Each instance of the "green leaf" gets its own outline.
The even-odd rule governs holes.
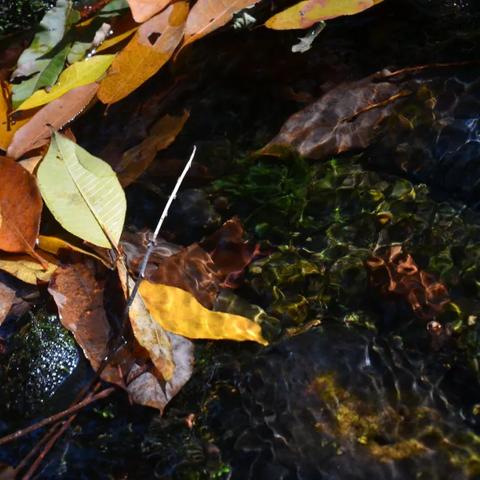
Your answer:
[[[73,234],[91,243],[101,247],[110,248],[117,245],[123,228],[126,210],[126,201],[124,193],[115,173],[107,163],[91,154],[64,136],[55,132],[49,149],[38,169],[37,178],[41,194],[46,204],[57,220],[64,228]]]

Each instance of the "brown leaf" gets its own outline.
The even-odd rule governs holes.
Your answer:
[[[38,236],[42,206],[42,200],[34,177],[13,160],[7,157],[0,157],[0,249],[7,252],[32,254]]]
[[[108,351],[108,343],[111,336],[111,330],[104,306],[104,282],[96,275],[94,263],[88,260],[81,263],[75,263],[59,266],[51,278],[48,290],[53,297],[58,308],[61,322],[63,326],[72,332],[77,342],[83,350],[84,354],[91,364],[93,369],[97,370]],[[101,376],[104,380],[122,385],[122,379],[118,370],[109,364],[103,371]]]
[[[106,77],[101,81],[98,97],[103,103],[110,104],[117,102],[128,95],[156,73],[171,57],[182,39],[189,6],[186,1],[179,1],[162,12],[141,25],[137,32],[123,50],[116,56]]]
[[[139,404],[159,409],[161,414],[170,400],[175,396],[190,378],[193,372],[194,358],[194,347],[192,342],[178,335],[167,332],[172,347],[175,370],[173,378],[169,381],[165,383],[157,378],[154,372],[146,371],[142,372],[140,365],[135,365],[127,378],[127,389],[133,401]]]
[[[235,13],[245,8],[255,5],[260,0],[198,0],[192,8],[187,20],[185,28],[185,37],[183,47],[197,40],[223,26],[229,22]]]
[[[0,285],[0,326],[7,316],[16,298],[16,294],[15,290],[6,285],[5,283],[1,282]]]
[[[99,87],[95,82],[91,84],[78,87],[70,91],[61,97],[44,106],[32,117],[30,121],[21,127],[15,134],[7,150],[7,154],[13,158],[18,159],[26,153],[47,143],[51,135],[51,128],[57,130],[61,128],[71,121],[86,108],[93,99]]]
[[[156,122],[150,130],[148,137],[144,139],[141,143],[131,148],[124,153],[120,162],[115,168],[120,181],[124,188],[134,182],[150,165],[158,152],[166,148],[171,145],[184,126],[189,117],[189,112],[185,110],[181,116],[176,116],[166,115]]]
[[[371,142],[374,137],[381,122],[390,116],[398,100],[409,95],[409,91],[404,89],[398,84],[382,80],[382,74],[378,73],[356,82],[342,84],[332,89],[315,102],[290,117],[283,126],[277,136],[262,149],[260,153],[270,155],[280,154],[286,148],[292,148],[305,157],[319,159],[356,149],[366,148]]]
[[[160,12],[173,0],[128,0],[132,15],[134,19],[137,23],[142,23],[144,22],[159,12]]]
[[[0,272],[0,326],[9,314],[16,316],[22,316],[30,307],[29,303],[21,297],[31,298],[33,293],[37,291],[35,287],[26,285],[11,277],[7,273]]]

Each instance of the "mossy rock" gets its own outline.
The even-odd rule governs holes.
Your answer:
[[[44,414],[48,411],[59,406],[63,408],[68,401],[67,397],[71,395],[72,389],[68,389],[66,383],[74,371],[79,367],[81,355],[72,336],[60,323],[57,316],[45,314],[42,310],[33,315],[31,321],[16,334],[11,340],[12,350],[5,361],[1,376],[4,387],[2,391],[4,398],[3,403],[5,411],[26,416],[33,416],[40,413]]]

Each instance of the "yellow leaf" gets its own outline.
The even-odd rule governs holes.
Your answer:
[[[136,31],[138,27],[135,27],[131,29],[116,36],[106,39],[96,50],[97,53],[108,49],[116,45],[129,37]]]
[[[182,40],[185,22],[189,11],[189,7],[187,1],[179,1],[145,23],[140,27],[135,35],[115,59],[106,77],[102,80],[98,94],[98,98],[105,104],[115,103],[128,95],[156,73],[171,57],[178,45]]]
[[[106,71],[114,59],[115,55],[99,55],[74,63],[64,70],[60,76],[56,84],[48,90],[43,89],[37,91],[20,105],[16,110],[26,110],[38,107],[48,103],[60,97],[74,88],[92,83],[99,79]]]
[[[298,3],[271,17],[265,24],[266,27],[276,30],[301,29],[308,28],[318,22],[335,18],[341,16],[357,14],[383,1],[384,0],[306,0]]]
[[[178,288],[160,284],[156,284],[146,281],[142,281],[139,291],[153,319],[168,331],[190,338],[205,339],[219,339],[241,341],[255,341],[263,345],[268,343],[262,335],[260,326],[247,318],[237,315],[219,312],[211,311],[202,306],[191,294]]]
[[[47,266],[46,270],[38,261],[35,261],[31,256],[18,254],[2,254],[0,257],[0,270],[4,270],[22,281],[27,283],[36,285],[38,282],[47,283],[58,265],[58,261],[53,257],[44,252],[35,251],[39,253]]]
[[[22,126],[29,121],[33,113],[29,113],[28,115],[22,115],[23,119],[9,117],[10,109],[10,96],[11,86],[2,82],[0,93],[0,149],[6,151],[16,131]],[[13,116],[18,118],[18,115]]]

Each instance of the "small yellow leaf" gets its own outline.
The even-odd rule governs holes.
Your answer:
[[[134,34],[138,27],[135,27],[131,29],[116,36],[106,39],[96,50],[97,53],[104,51],[116,45],[129,37]]]
[[[175,287],[143,281],[140,286],[139,291],[153,319],[161,325],[166,330],[188,338],[245,341],[255,341],[265,346],[268,342],[263,338],[260,326],[246,317],[226,313],[211,311],[202,306],[190,293]]]
[[[60,76],[57,83],[48,91],[44,89],[36,91],[33,95],[22,103],[16,110],[26,110],[38,107],[48,103],[60,97],[69,91],[77,87],[89,84],[99,79],[106,71],[114,59],[115,55],[99,55],[74,63],[64,70]]]
[[[45,253],[41,252],[41,256],[47,266],[46,269],[37,261],[30,256],[18,254],[2,254],[0,257],[0,270],[3,270],[7,272],[24,282],[35,285],[39,282],[43,283],[47,283],[58,266],[58,261],[53,257]],[[36,252],[40,254],[37,250]]]
[[[383,1],[384,0],[306,0],[298,3],[271,17],[265,24],[266,27],[276,30],[301,29],[308,28],[316,23],[341,16],[357,14]]]

